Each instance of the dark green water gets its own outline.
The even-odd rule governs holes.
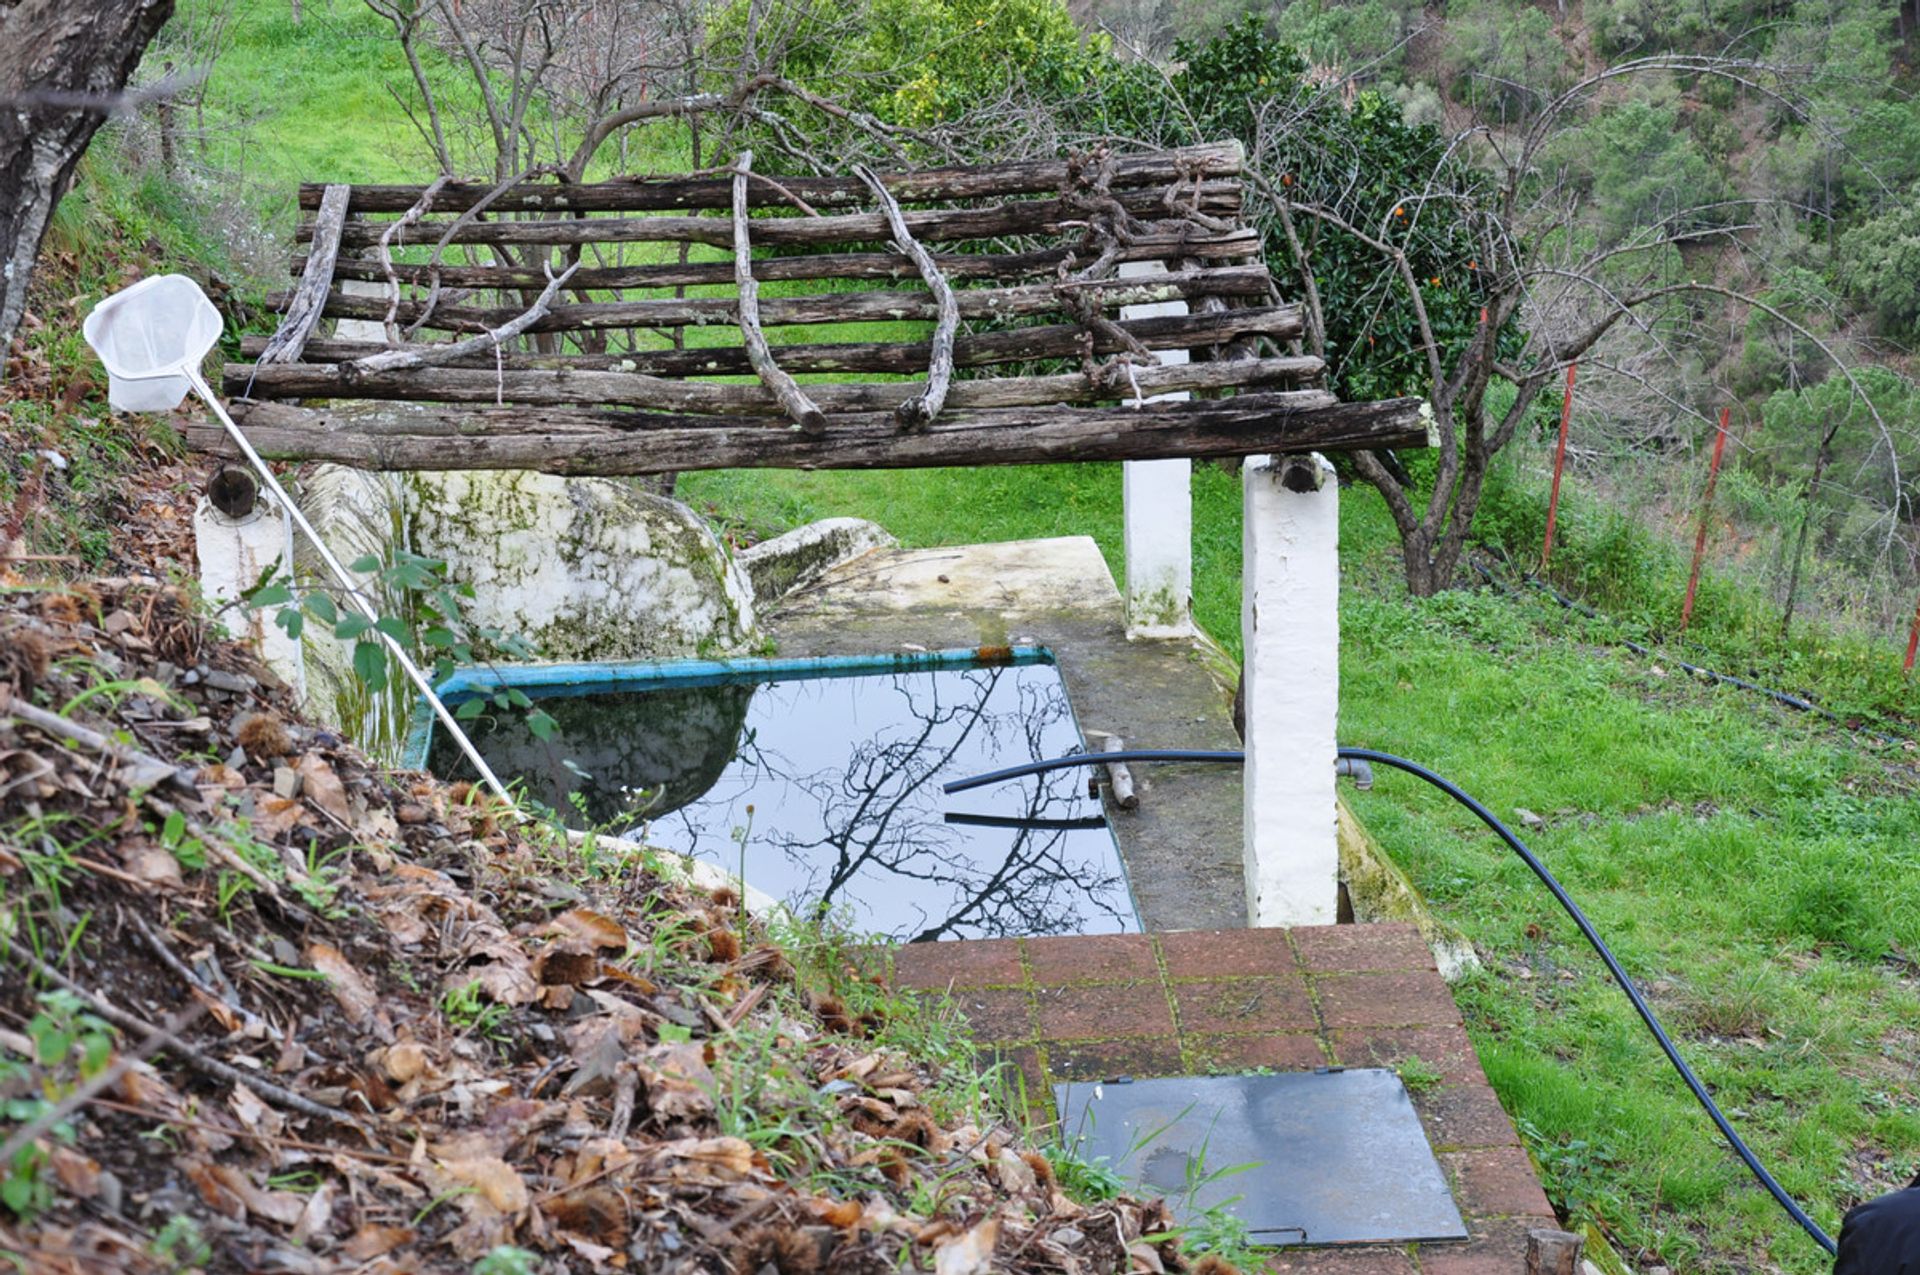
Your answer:
[[[1098,801],[1086,796],[1086,771],[1067,770],[946,798],[939,788],[950,779],[1073,751],[1082,745],[1056,668],[1040,665],[928,670],[633,692],[606,685],[539,699],[560,728],[552,740],[538,741],[515,716],[483,720],[472,733],[481,752],[504,780],[522,779],[532,797],[568,813],[569,822],[628,829],[654,845],[694,855],[722,867],[799,910],[833,909],[855,930],[908,940],[1137,931],[1128,885]],[[456,748],[437,732],[428,765],[451,777],[466,770]]]

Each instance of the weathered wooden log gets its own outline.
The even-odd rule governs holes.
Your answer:
[[[717,414],[778,414],[783,408],[763,385],[716,383],[625,372],[583,369],[517,370],[431,366],[384,372],[347,364],[233,365],[226,368],[225,385],[259,398],[352,398],[372,400],[459,403],[514,403],[541,406],[616,406]],[[1135,368],[1131,376],[1098,379],[1082,373],[960,380],[950,386],[947,401],[961,409],[1041,405],[1051,403],[1122,402],[1159,393],[1224,389],[1293,382],[1320,374],[1324,364],[1313,356],[1286,356],[1233,364],[1209,361]],[[824,412],[881,411],[900,402],[900,383],[809,384],[807,394]]]
[[[904,280],[916,277],[916,265],[904,255],[891,252],[849,252],[762,258],[753,261],[754,278],[762,282],[839,279]],[[1191,259],[1194,269],[1216,261],[1255,258],[1262,252],[1258,232],[1248,227],[1226,232],[1198,232],[1192,237],[1165,235],[1141,237],[1115,248],[1115,261]],[[702,262],[651,264],[594,268],[583,266],[571,285],[576,289],[624,290],[733,284],[734,276],[731,259]],[[951,280],[1012,280],[1053,275],[1075,250],[1059,247],[1020,253],[932,253],[940,270]],[[442,264],[437,271],[444,287],[478,290],[522,290],[543,287],[544,275],[536,268]],[[377,262],[350,258],[335,264],[334,279],[385,282],[386,275]],[[426,264],[397,262],[393,272],[402,283],[429,286],[436,269]],[[299,276],[309,258],[300,254],[292,258],[292,272]]]
[[[733,216],[732,239],[735,262],[735,281],[738,295],[733,305],[749,361],[763,385],[801,431],[811,436],[824,433],[827,419],[817,404],[805,393],[791,375],[780,368],[764,335],[758,299],[758,284],[751,274],[751,248],[748,213],[748,174],[753,158],[751,151],[743,151],[737,159],[733,179]]]
[[[936,418],[946,401],[954,370],[953,348],[962,311],[953,288],[929,252],[915,240],[907,226],[900,205],[873,170],[860,166],[855,170],[879,199],[893,233],[893,246],[913,260],[920,277],[930,292],[936,312],[936,326],[930,340],[929,373],[924,391],[901,402],[895,411],[896,419],[903,428],[921,428]]]
[[[899,468],[1191,457],[1428,446],[1431,414],[1418,399],[1298,408],[1285,395],[1249,394],[1228,400],[1149,404],[1144,407],[1027,408],[960,414],[952,411],[921,433],[900,434],[888,415],[835,421],[817,438],[772,428],[757,419],[727,426],[661,415],[627,430],[606,426],[607,413],[413,409],[406,419],[439,421],[445,429],[407,434],[374,433],[354,415],[259,404],[240,414],[248,439],[265,457],[287,460],[324,460],[376,470],[523,469],[573,475],[628,475],[724,468]],[[217,425],[194,421],[185,430],[189,446],[217,454],[234,454],[233,443]]]
[[[303,276],[286,307],[283,320],[259,356],[263,364],[291,363],[299,359],[322,314],[330,288],[346,220],[350,186],[332,185],[326,188],[319,210],[313,244]]]
[[[729,346],[598,354],[548,355],[507,352],[497,362],[490,354],[449,364],[512,370],[621,370],[661,376],[751,375],[744,348]],[[1298,306],[1245,308],[1204,315],[1166,316],[1120,321],[1115,325],[1148,349],[1196,348],[1249,336],[1266,336],[1281,342],[1300,335],[1303,319]],[[917,342],[850,342],[782,345],[779,352],[782,366],[795,373],[889,373],[909,375],[926,370],[930,355],[928,344]],[[1077,358],[1088,352],[1088,333],[1076,324],[1055,324],[959,337],[955,345],[956,366],[969,367],[1052,358]],[[308,342],[308,358],[333,362],[351,361],[387,348],[378,344],[318,339]],[[229,393],[244,393],[251,365],[238,364],[227,367],[225,383]],[[1094,333],[1091,354],[1118,354],[1122,347]],[[243,338],[242,351],[252,352],[260,338]],[[322,389],[314,393],[338,393],[337,389]]]
[[[635,177],[605,182],[576,184],[528,183],[509,189],[491,202],[498,212],[565,212],[662,211],[730,208],[732,184],[728,178]],[[883,178],[904,204],[1057,192],[1071,182],[1070,166],[1066,160],[1032,160],[973,167],[952,167],[883,174]],[[1111,162],[1112,188],[1164,184],[1200,175],[1233,176],[1242,170],[1244,151],[1236,140],[1137,155],[1115,156]],[[866,195],[860,181],[845,177],[782,177],[780,185],[817,207],[841,207],[860,204]],[[424,192],[422,185],[354,185],[349,210],[356,213],[400,212],[412,206]],[[485,183],[450,183],[434,195],[431,212],[461,212],[496,189]],[[319,207],[324,187],[306,183],[299,188],[299,207],[308,211]],[[786,202],[775,190],[756,188],[750,197],[755,206],[777,206]]]
[[[731,223],[725,218],[696,216],[638,216],[478,222],[454,228],[450,238],[444,223],[424,222],[415,227],[418,242],[436,242],[446,236],[451,243],[578,245],[593,243],[686,242],[731,248]],[[981,207],[916,211],[906,214],[910,231],[923,242],[1050,234],[1081,228],[1085,211],[1071,199],[1017,201]],[[754,224],[754,241],[767,246],[814,246],[884,241],[889,231],[882,214],[861,213],[813,217],[764,218]],[[1149,221],[1148,231],[1185,223],[1164,219],[1157,192],[1115,192],[1115,202]],[[1238,184],[1211,183],[1201,189],[1202,206],[1209,212],[1236,213],[1240,205]],[[379,223],[349,222],[342,246],[357,248],[372,247],[385,228]],[[296,242],[307,242],[311,236],[311,223],[296,228]]]
[[[1041,283],[961,290],[954,296],[957,314],[972,321],[1077,311],[1080,298],[1097,307],[1108,308],[1206,296],[1264,296],[1269,290],[1269,274],[1262,264],[1186,271],[1135,279],[1110,279],[1071,284]],[[736,308],[735,298],[717,297],[556,304],[528,330],[542,332],[620,328],[666,328],[734,323]],[[941,312],[937,297],[924,291],[829,292],[757,302],[760,320],[766,326],[800,326],[831,323],[935,321]],[[522,313],[524,308],[439,305],[426,325],[437,330],[468,332],[492,331]],[[327,296],[326,317],[382,320],[391,307],[385,298],[356,296],[337,291]],[[424,312],[420,303],[408,302],[397,307],[398,318],[408,322]]]
[[[1535,1228],[1528,1231],[1525,1265],[1525,1275],[1579,1275],[1584,1243],[1583,1235],[1550,1228]]]

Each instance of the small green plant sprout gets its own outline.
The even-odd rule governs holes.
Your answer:
[[[465,602],[474,596],[472,586],[447,580],[445,562],[394,549],[389,562],[370,554],[355,560],[349,568],[370,581],[355,600],[377,615],[370,616],[346,604],[339,588],[329,585],[298,588],[276,560],[242,596],[241,604],[251,609],[275,608],[274,621],[291,638],[300,639],[310,621],[326,626],[336,640],[352,643],[352,669],[357,679],[370,688],[384,688],[389,676],[387,647],[380,641],[381,634],[430,660],[432,681],[444,681],[459,666],[485,662],[476,652],[489,651],[517,661],[535,657],[528,641],[494,626],[475,623],[466,615]],[[497,682],[494,688],[463,700],[455,710],[456,719],[471,720],[491,708],[523,711],[528,728],[538,739],[552,738],[558,724],[518,689]],[[368,605],[367,598],[381,599],[386,605]]]
[[[481,981],[475,979],[467,983],[449,988],[443,993],[440,1003],[441,1012],[450,1024],[463,1033],[471,1033],[492,1039],[511,1011],[506,1005],[484,1001],[481,996]]]
[[[150,1251],[168,1272],[182,1272],[206,1266],[212,1259],[212,1249],[205,1239],[197,1221],[187,1215],[174,1215],[155,1235],[150,1244]]]
[[[1410,1094],[1418,1094],[1437,1087],[1443,1079],[1442,1074],[1432,1065],[1415,1053],[1401,1061],[1395,1069],[1401,1081]]]
[[[176,810],[169,813],[157,834],[160,845],[174,856],[184,871],[196,871],[205,867],[207,858],[205,846],[200,839],[189,834],[185,814]]]
[[[539,1268],[539,1259],[533,1252],[511,1245],[497,1245],[477,1262],[473,1268],[473,1275],[535,1275]]]
[[[26,1025],[25,1034],[32,1051],[30,1060],[0,1059],[0,1116],[13,1125],[23,1125],[44,1117],[80,1083],[99,1074],[112,1058],[112,1027],[85,1009],[85,1002],[70,992],[58,990],[40,994],[38,1010]],[[33,1141],[15,1151],[8,1163],[0,1164],[0,1206],[24,1220],[44,1210],[52,1201],[52,1186],[45,1174],[46,1153]],[[53,1123],[49,1132],[55,1138],[70,1143],[75,1135],[71,1124],[63,1120]]]

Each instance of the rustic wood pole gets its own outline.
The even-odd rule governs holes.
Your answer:
[[[913,261],[937,306],[937,324],[932,338],[928,382],[924,391],[903,401],[894,413],[902,428],[922,428],[936,418],[945,404],[954,369],[954,348],[961,312],[953,288],[941,272],[931,253],[913,238],[900,207],[876,173],[864,166],[856,166],[855,172],[871,188],[884,209],[893,233],[893,247]]]
[[[1709,528],[1713,497],[1724,454],[1730,416],[1730,407],[1723,407],[1720,417],[1710,464],[1709,474],[1703,497],[1690,574],[1684,601],[1680,630],[1683,636],[1688,627],[1695,600]]]
[[[1914,618],[1910,626],[1907,646],[1903,663],[1903,673],[1910,675],[1915,665],[1916,652],[1920,650],[1920,602],[1917,602]]]
[[[758,298],[758,285],[752,274],[748,219],[748,175],[753,157],[751,151],[741,152],[733,176],[733,208],[732,235],[737,293],[737,319],[747,353],[756,375],[782,406],[798,430],[815,437],[826,433],[826,416],[789,375],[779,367],[762,330]]]
[[[1544,572],[1549,562],[1555,531],[1558,503],[1566,454],[1577,367],[1577,362],[1569,364],[1553,470],[1540,569]]]
[[[1579,1275],[1584,1239],[1582,1235],[1546,1228],[1529,1229],[1525,1270],[1527,1275]]]
[[[314,239],[305,271],[288,307],[284,318],[259,358],[261,364],[292,364],[298,362],[323,313],[331,286],[345,224],[351,190],[351,186],[335,184],[326,188],[317,220]]]

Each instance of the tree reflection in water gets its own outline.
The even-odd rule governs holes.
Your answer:
[[[801,911],[839,911],[854,928],[907,941],[1133,930],[1139,928],[1111,836],[1104,826],[1071,826],[1099,815],[1099,804],[1085,795],[1083,772],[1062,771],[950,800],[939,789],[948,779],[1071,751],[1081,745],[1057,671],[1049,665],[1032,665],[773,682],[755,690],[738,754],[707,792],[645,826],[650,841],[738,870],[744,834],[746,879]],[[1011,828],[946,822],[949,801],[964,801],[966,811],[1018,822]]]

